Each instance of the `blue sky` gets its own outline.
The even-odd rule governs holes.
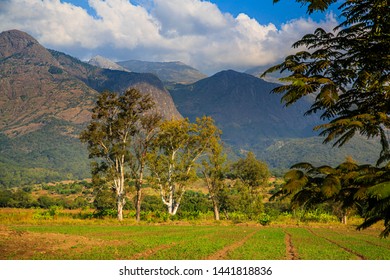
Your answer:
[[[274,5],[271,0],[214,0],[210,1],[196,0],[8,0],[0,2],[0,31],[12,29],[20,29],[30,34],[46,47],[65,52],[85,61],[98,54],[114,61],[134,59],[153,61],[181,61],[197,68],[208,75],[224,69],[231,69],[242,71],[253,67],[274,64],[293,51],[290,46],[305,34],[313,31],[320,26],[330,31],[338,22],[336,5],[326,13],[316,13],[309,16],[304,7],[292,0],[282,0]]]

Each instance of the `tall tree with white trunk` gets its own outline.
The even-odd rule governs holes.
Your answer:
[[[88,144],[89,157],[97,159],[93,164],[92,172],[94,178],[99,178],[99,181],[105,183],[115,191],[116,196],[118,220],[123,220],[123,208],[126,202],[126,197],[125,182],[129,180],[128,165],[131,158],[130,154],[132,142],[135,135],[139,134],[140,130],[139,123],[146,113],[153,108],[154,104],[149,95],[142,95],[137,89],[130,89],[121,95],[111,92],[104,92],[99,96],[95,107],[93,108],[92,119],[89,125],[80,135],[80,140]]]
[[[149,165],[151,172],[151,179],[159,188],[162,201],[166,206],[169,214],[175,215],[179,207],[187,185],[191,178],[195,177],[195,167],[199,158],[204,154],[211,144],[214,138],[219,131],[215,125],[213,119],[209,117],[203,117],[197,119],[195,123],[190,123],[188,119],[166,121],[161,124],[159,129],[159,133],[154,142],[154,151],[149,154]]]

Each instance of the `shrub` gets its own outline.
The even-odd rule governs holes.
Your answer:
[[[263,213],[259,215],[258,221],[261,225],[265,226],[269,224],[270,224],[271,220],[271,216],[265,213]]]

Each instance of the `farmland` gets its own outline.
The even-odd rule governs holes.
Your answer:
[[[79,260],[87,259],[94,260],[114,260],[118,259],[141,260],[271,260],[390,260],[390,239],[379,239],[380,227],[375,227],[362,231],[356,231],[354,226],[344,226],[337,224],[326,224],[276,225],[262,226],[257,223],[234,223],[205,221],[196,222],[138,223],[129,220],[121,223],[113,219],[94,219],[88,220],[60,218],[48,221],[43,220],[33,221],[28,210],[16,210],[12,212],[8,209],[1,209],[0,214],[0,259],[8,259],[21,260],[25,259],[52,260],[72,259]]]

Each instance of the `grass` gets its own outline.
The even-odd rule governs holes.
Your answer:
[[[292,224],[264,226],[254,223],[238,224],[208,221],[194,222],[173,222],[150,224],[145,222],[135,223],[132,218],[120,223],[115,219],[76,219],[64,213],[49,220],[36,220],[32,218],[36,210],[14,209],[0,209],[0,259],[41,259],[110,260],[121,259],[154,260],[194,260],[217,259],[246,260],[278,260],[291,259],[314,260],[352,260],[357,259],[390,260],[390,239],[379,239],[380,227],[362,231],[356,231],[353,226],[346,226],[331,224],[306,224],[298,226]]]
[[[286,258],[286,246],[284,240],[285,234],[281,228],[263,228],[257,232],[241,246],[227,255],[227,259],[240,260],[281,260]]]

